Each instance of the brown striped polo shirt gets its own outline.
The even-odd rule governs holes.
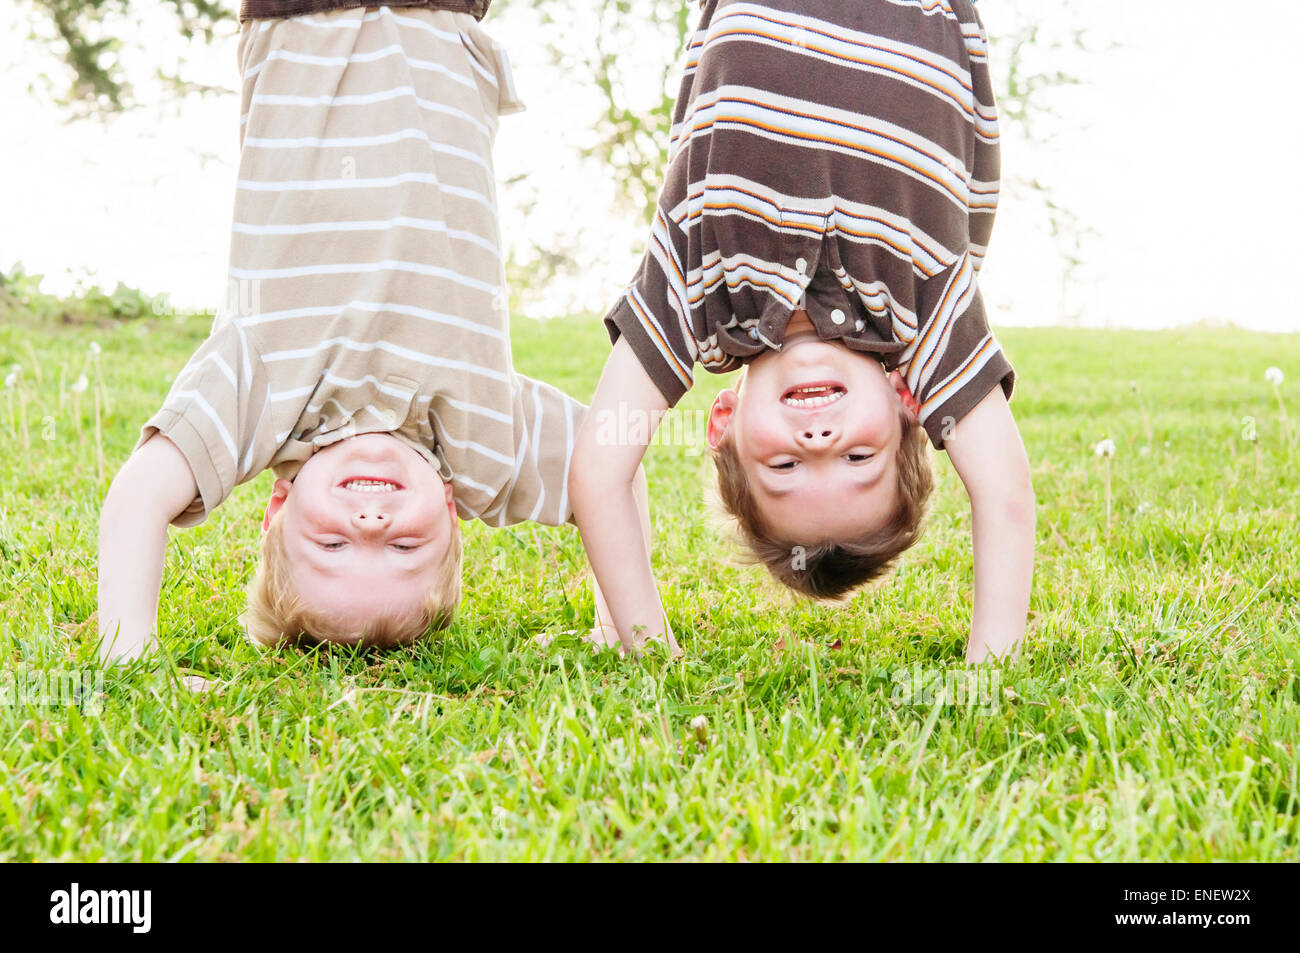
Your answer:
[[[568,463],[584,406],[556,389],[513,372],[491,150],[498,114],[519,109],[506,55],[473,18],[459,12],[338,9],[306,18],[246,21],[241,27],[239,62],[243,78],[240,158],[230,253],[230,299],[215,320],[211,334],[177,377],[161,410],[144,425],[141,441],[160,431],[177,445],[193,469],[199,495],[176,524],[197,524],[239,484],[269,468],[291,480],[315,451],[353,435],[386,432],[416,450],[452,485],[459,515],[499,525],[528,520],[555,525],[569,521]]]
[[[705,0],[701,22],[690,43],[669,146],[669,163],[646,255],[631,285],[605,319],[612,341],[624,335],[671,406],[691,387],[696,362],[713,372],[728,373],[768,349],[780,349],[791,313],[804,306],[818,334],[901,370],[921,406],[921,420],[936,448],[942,446],[946,422],[959,420],[999,383],[1010,397],[1015,375],[989,325],[977,280],[992,229],[1000,176],[998,126],[984,28],[970,0]]]

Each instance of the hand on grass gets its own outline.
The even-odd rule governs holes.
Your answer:
[[[194,692],[199,693],[208,691],[215,687],[215,682],[203,676],[195,675],[187,675],[182,677],[181,682],[188,689]]]

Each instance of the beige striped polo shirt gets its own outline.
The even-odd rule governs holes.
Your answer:
[[[143,428],[141,442],[159,431],[177,445],[193,469],[199,494],[175,524],[196,525],[239,484],[268,469],[291,480],[314,452],[353,435],[387,432],[424,456],[452,486],[460,517],[500,525],[529,520],[558,526],[571,518],[567,487],[569,460],[584,406],[556,389],[513,372],[490,152],[498,113],[519,108],[505,55],[470,15],[442,10],[344,10],[293,19],[245,21],[238,56],[244,83],[241,149],[230,257],[231,299],[214,320],[212,331],[176,379],[161,409]]]

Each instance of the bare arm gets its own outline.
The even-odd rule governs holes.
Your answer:
[[[641,463],[649,440],[667,404],[624,339],[620,338],[606,363],[598,388],[577,436],[570,473],[570,489],[575,518],[596,578],[598,613],[601,608],[601,592],[608,601],[608,619],[613,619],[624,651],[635,651],[646,639],[666,638],[674,653],[680,652],[668,627],[651,568],[649,546],[649,517]],[[609,421],[632,420],[633,414],[645,414],[649,425],[643,428],[610,426]],[[617,442],[631,430],[644,432],[645,443]]]
[[[99,654],[102,662],[128,661],[153,648],[168,524],[197,496],[197,486],[189,464],[173,442],[157,434],[133,453],[114,479],[101,510],[99,542],[98,616],[100,637]]]
[[[1021,437],[1001,388],[996,386],[961,422],[944,444],[972,502],[974,565],[974,612],[966,659],[977,663],[990,656],[1003,657],[1015,652],[1024,635],[1032,581],[1035,539],[1035,502],[1028,461]]]
[[[621,644],[607,601],[597,580],[594,585],[594,593],[596,608],[596,619],[590,639],[599,645],[610,646]],[[634,483],[633,490],[637,505],[644,545],[649,559],[653,537],[648,504],[648,488],[643,466],[638,468]],[[670,639],[669,646],[676,646],[672,638],[671,625],[665,618],[665,623]]]

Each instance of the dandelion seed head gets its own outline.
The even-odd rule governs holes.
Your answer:
[[[17,386],[19,375],[19,371],[12,371],[4,378],[4,387],[7,389],[11,389]]]
[[[1271,366],[1265,370],[1265,377],[1268,382],[1275,386],[1279,386],[1283,383],[1284,377],[1283,371],[1279,367]]]
[[[93,358],[99,356],[102,351],[101,345],[95,341],[90,341],[88,349],[90,354]]]
[[[703,744],[707,742],[708,736],[708,722],[706,716],[702,715],[698,715],[691,719],[690,725],[697,741]]]
[[[1114,456],[1116,448],[1114,441],[1110,438],[1105,438],[1097,443],[1093,448],[1096,456],[1109,458]]]
[[[69,390],[73,393],[81,393],[87,390],[88,386],[88,380],[85,374],[81,374],[70,386]]]

